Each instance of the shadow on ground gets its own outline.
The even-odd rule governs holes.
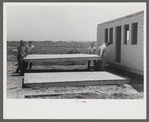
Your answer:
[[[136,74],[135,74],[131,72],[126,72],[125,74],[125,71],[117,68],[112,69],[114,68],[112,67],[107,67],[107,71],[121,76],[130,78],[130,83],[129,84],[135,89],[139,92],[143,92],[144,90],[144,80],[143,76]]]

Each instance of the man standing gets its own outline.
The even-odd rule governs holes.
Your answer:
[[[34,45],[32,45],[32,41],[29,41],[29,45],[27,45],[27,55],[30,54],[32,54],[32,51],[34,47]],[[29,64],[29,69],[33,68],[32,67],[32,63]]]
[[[91,46],[88,48],[89,54],[95,54],[96,48],[95,46],[94,48],[94,43],[91,43]],[[90,62],[92,61],[88,60],[88,68],[90,71]],[[96,69],[96,60],[94,60],[94,65]]]
[[[79,53],[79,47],[78,43],[75,42],[75,52],[78,53]]]
[[[100,70],[104,71],[105,69],[106,71],[106,49],[108,45],[109,47],[110,43],[111,42],[106,42],[108,43],[105,43],[101,46],[98,48],[97,54],[101,57],[100,66]],[[99,65],[99,62],[98,63]]]
[[[18,73],[20,69],[21,73],[22,76],[24,72],[25,71],[27,66],[27,62],[24,61],[23,58],[26,57],[26,51],[25,42],[22,40],[20,40],[20,46],[18,47],[17,58],[18,62],[18,66],[16,70],[16,73]]]

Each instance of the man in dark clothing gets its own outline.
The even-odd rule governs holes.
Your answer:
[[[20,46],[18,48],[17,58],[18,62],[18,66],[16,70],[16,73],[18,73],[20,69],[21,72],[21,75],[23,75],[25,70],[26,70],[28,63],[23,60],[24,57],[26,57],[26,50],[25,43],[22,39],[20,42]]]

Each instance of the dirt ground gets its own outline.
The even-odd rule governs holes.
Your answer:
[[[8,62],[7,63],[7,98],[19,99],[143,99],[144,95],[143,88],[143,84],[138,81],[134,81],[138,79],[131,79],[131,83],[129,84],[124,84],[123,86],[111,85],[89,86],[73,87],[66,86],[64,87],[59,87],[41,88],[37,88],[39,87],[33,88],[22,88],[22,82],[23,76],[19,76],[18,74],[14,73],[16,70],[17,66],[17,62],[14,62],[10,61]],[[50,69],[54,71],[55,69],[55,71],[59,69],[64,70],[69,70],[74,71],[83,69],[85,70],[86,69],[86,65],[72,65],[65,67],[67,66],[57,65],[52,65],[47,67],[41,66],[33,66],[33,69],[37,69],[46,68]]]

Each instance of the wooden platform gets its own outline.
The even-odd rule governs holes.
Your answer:
[[[81,86],[94,85],[111,84],[125,84],[129,83],[129,79],[125,78],[112,74],[108,72],[58,72],[56,73],[25,73],[24,80],[23,84],[37,87],[40,86],[38,87],[44,86],[42,87],[51,86]]]
[[[26,55],[28,56],[24,58],[25,61],[30,62],[42,62],[57,61],[67,61],[82,60],[99,60],[101,59],[99,55],[91,54],[34,54],[30,55]]]

